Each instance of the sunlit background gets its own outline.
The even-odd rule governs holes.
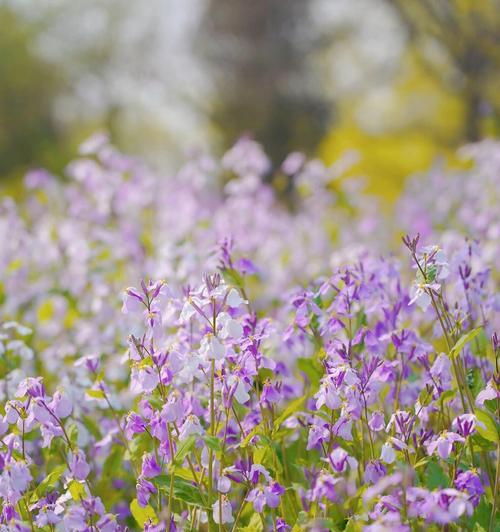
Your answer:
[[[453,151],[462,144],[498,134],[500,126],[500,0],[215,0],[5,0],[0,2],[0,187],[12,191],[27,168],[40,165],[60,173],[81,140],[96,130],[106,129],[120,148],[143,157],[153,165],[172,170],[192,150],[207,149],[220,153],[246,132],[264,144],[276,165],[290,152],[297,149],[331,162],[348,150],[358,150],[360,157],[352,172],[366,177],[368,189],[391,200],[396,197],[404,178],[442,159],[453,165]]]

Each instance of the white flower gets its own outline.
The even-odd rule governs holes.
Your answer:
[[[225,357],[226,351],[224,346],[218,339],[218,338],[211,334],[208,334],[201,340],[200,353],[203,356],[207,359],[212,360],[220,360]]]
[[[234,394],[234,398],[241,404],[245,404],[250,398],[248,391],[247,386],[243,379],[238,376],[230,376],[228,379],[228,385],[232,388],[236,382]]]
[[[230,317],[228,313],[222,312],[217,318],[217,323],[218,327],[221,327],[220,336],[222,338],[226,338],[230,337],[235,338],[240,338],[243,333],[243,328],[241,324],[236,320]]]
[[[408,305],[411,305],[415,303],[425,312],[431,303],[431,298],[426,289],[430,289],[436,291],[440,291],[440,285],[437,283],[428,284],[426,283],[415,283],[412,287],[411,293],[412,297]]]
[[[238,291],[234,288],[232,288],[229,292],[227,296],[226,301],[227,305],[232,308],[237,308],[247,302],[243,299],[242,299]]]
[[[222,497],[222,500],[220,506],[218,500],[212,505],[213,515],[213,521],[217,524],[233,523],[234,519],[232,515],[232,508],[230,503],[226,497]],[[222,517],[220,514],[220,509],[222,509]]]
[[[51,404],[57,416],[64,419],[70,415],[72,411],[72,404],[71,400],[65,392],[56,391],[53,397],[53,399]]]
[[[179,441],[183,441],[191,435],[199,435],[203,434],[204,430],[200,423],[199,419],[193,415],[189,415],[186,419],[182,426],[180,430],[179,437]]]
[[[181,321],[186,322],[190,320],[190,319],[196,312],[195,308],[192,306],[189,300],[187,300],[184,304],[181,313],[180,317]]]
[[[380,459],[386,463],[389,464],[393,463],[396,457],[394,449],[390,443],[385,443],[382,448]]]
[[[219,492],[224,493],[228,493],[231,487],[231,483],[230,479],[226,476],[222,475],[218,480],[217,488]]]
[[[29,328],[18,323],[14,321],[9,321],[5,323],[4,323],[2,327],[5,330],[12,329],[16,329],[17,333],[23,336],[24,336],[28,335],[32,333],[32,329]]]

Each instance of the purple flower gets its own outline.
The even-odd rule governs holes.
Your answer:
[[[476,421],[476,416],[473,414],[462,414],[454,419],[452,423],[452,428],[461,436],[465,438],[475,433]]]
[[[434,454],[437,450],[437,454],[443,459],[447,459],[451,453],[453,446],[454,442],[464,442],[464,438],[461,436],[455,433],[447,431],[443,431],[439,436],[435,438],[427,444],[427,451],[429,455]]]
[[[324,422],[315,420],[315,424],[311,425],[308,436],[307,450],[311,450],[317,446],[321,443],[327,440],[330,436],[330,432]]]
[[[157,491],[154,485],[149,481],[141,477],[139,477],[136,487],[137,493],[137,499],[139,504],[143,507],[147,506],[149,499],[151,495],[156,493]]]
[[[347,415],[348,416],[340,416],[338,420],[331,429],[335,435],[348,441],[352,441],[353,437],[352,436],[352,421],[351,417]]]
[[[475,401],[478,406],[483,406],[485,401],[490,400],[494,400],[500,398],[500,392],[496,384],[492,378],[488,383],[485,389],[480,392],[479,393]]]
[[[264,489],[260,487],[251,490],[246,497],[246,501],[253,503],[254,510],[259,513],[263,512],[266,502],[266,497],[264,493]]]
[[[379,411],[375,411],[372,415],[368,423],[371,430],[376,431],[380,431],[384,429],[385,429],[385,422],[384,415]]]
[[[210,333],[202,338],[200,345],[200,354],[207,360],[221,360],[225,357],[226,353],[226,348],[220,341],[217,337]]]
[[[282,395],[278,388],[278,386],[267,381],[264,384],[261,396],[261,400],[270,403],[276,403],[280,401],[282,397]]]
[[[260,479],[261,474],[267,482],[271,482],[271,477],[269,473],[265,467],[260,464],[253,464],[250,469],[248,476],[249,481],[253,483],[253,484],[257,484]]]
[[[27,466],[24,462],[11,460],[7,462],[5,472],[2,479],[0,476],[0,495],[7,499],[14,504],[16,504],[28,487],[32,477],[31,473]]]
[[[329,457],[330,463],[335,472],[342,473],[346,468],[348,461],[349,456],[347,452],[340,447],[336,447],[332,452]]]
[[[71,400],[65,392],[56,391],[51,402],[50,401],[49,406],[57,416],[61,419],[68,417],[71,413],[73,408]]]
[[[246,500],[249,502],[253,502],[254,510],[259,513],[261,513],[266,505],[272,508],[278,507],[280,502],[280,498],[286,490],[276,481],[271,481],[269,485],[264,487],[258,487],[251,490],[247,496]]]
[[[144,454],[142,464],[142,468],[141,473],[143,477],[148,478],[152,478],[157,476],[161,474],[161,467],[157,462],[155,457],[151,454]]]
[[[383,477],[387,474],[387,470],[380,460],[371,460],[366,464],[364,476],[364,481],[369,484],[375,484]]]
[[[157,371],[153,368],[148,366],[143,368],[133,368],[131,374],[131,383],[130,390],[136,394],[145,393],[150,393],[158,386],[159,382],[159,377]]]
[[[266,499],[267,505],[271,508],[275,508],[279,506],[281,496],[285,493],[285,489],[279,483],[275,481],[270,481],[272,482],[268,486],[264,488],[264,492]]]
[[[450,389],[452,377],[451,374],[451,362],[448,356],[443,353],[441,353],[436,359],[429,372],[432,378],[429,382],[436,388],[436,392],[439,394],[446,390]]]
[[[323,379],[319,390],[314,397],[315,397],[316,401],[316,408],[319,409],[324,405],[333,410],[340,408],[342,403],[339,393],[333,382],[332,376],[328,376]]]
[[[279,517],[276,520],[276,528],[277,532],[286,532],[289,530],[291,530],[291,526],[287,524],[285,520],[283,518]]]
[[[16,394],[17,397],[22,397],[26,395],[26,394],[34,398],[45,398],[45,390],[42,377],[38,377],[36,378],[28,378],[22,381],[19,385]]]
[[[162,408],[161,417],[165,422],[170,423],[175,422],[182,418],[185,410],[182,400],[178,394],[172,393],[167,399],[165,403]]]
[[[85,480],[90,472],[90,467],[87,462],[84,454],[80,449],[75,453],[73,453],[69,462],[71,473],[76,480]]]
[[[455,485],[458,490],[467,492],[470,500],[474,506],[478,505],[481,497],[484,493],[484,489],[479,476],[475,471],[468,470],[470,471],[460,472],[455,479]]]
[[[74,505],[65,514],[63,522],[66,530],[79,531],[83,532],[88,530],[88,527],[86,519],[87,518],[87,514],[84,508],[80,505]]]
[[[429,521],[441,524],[445,524],[456,521],[464,514],[471,515],[473,511],[473,505],[468,499],[467,495],[461,492],[451,488],[447,488],[432,494],[422,506],[422,512]]]
[[[94,355],[89,355],[81,358],[75,362],[74,367],[85,367],[89,372],[93,374],[97,374],[99,370],[100,362],[99,357]]]
[[[132,438],[134,434],[145,432],[146,428],[146,423],[139,415],[132,411],[127,417],[125,428],[125,431],[127,438]]]
[[[123,297],[123,301],[122,312],[125,314],[129,313],[133,313],[145,308],[146,303],[140,293],[134,288],[127,288],[124,292]]]
[[[333,502],[337,499],[337,495],[336,486],[342,479],[333,477],[333,476],[323,471],[316,480],[313,488],[310,493],[310,498],[314,501],[318,501],[325,498]]]

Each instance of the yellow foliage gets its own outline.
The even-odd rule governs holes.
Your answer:
[[[52,319],[54,315],[54,306],[53,301],[47,300],[38,307],[37,312],[37,318],[39,322],[46,322]]]
[[[410,53],[404,70],[393,85],[370,93],[341,106],[339,110],[339,120],[320,145],[319,154],[326,164],[331,164],[347,151],[355,150],[361,155],[358,162],[347,174],[366,177],[368,191],[377,194],[390,201],[396,199],[407,176],[420,171],[427,171],[437,157],[445,157],[448,162],[455,162],[453,155],[457,146],[461,143],[465,113],[463,103],[459,95],[445,91],[440,83]]]

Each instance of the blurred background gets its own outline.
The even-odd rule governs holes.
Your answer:
[[[350,172],[366,176],[368,189],[390,200],[396,197],[406,175],[428,169],[439,157],[453,164],[453,151],[464,143],[498,135],[500,128],[500,0],[164,0],[0,0],[0,188],[12,192],[27,168],[40,165],[59,173],[75,154],[78,143],[97,130],[106,129],[121,149],[141,156],[161,169],[174,169],[191,151],[205,148],[220,154],[245,132],[262,142],[275,164],[279,164],[287,153],[297,149],[330,163],[347,150],[359,150],[360,159]]]

